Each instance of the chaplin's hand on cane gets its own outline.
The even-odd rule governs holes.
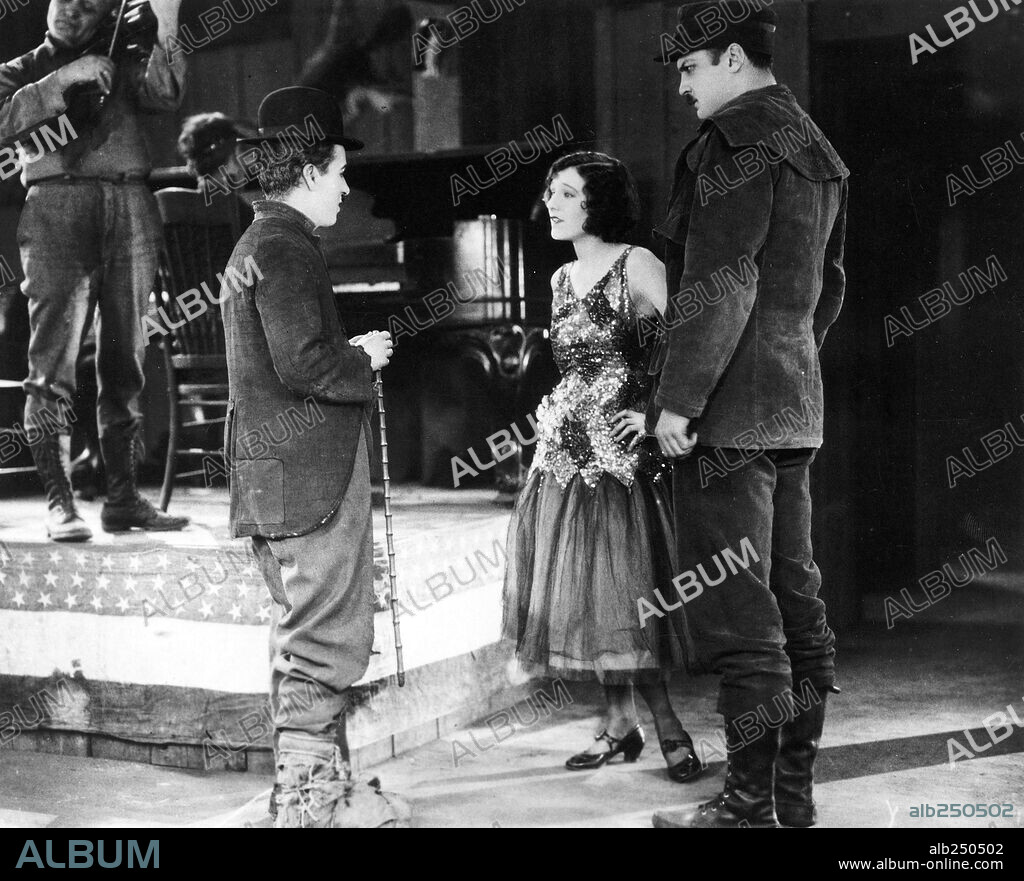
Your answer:
[[[387,366],[393,353],[393,343],[389,331],[372,331],[366,334],[352,339],[351,343],[364,349],[371,356],[371,369],[375,372]]]

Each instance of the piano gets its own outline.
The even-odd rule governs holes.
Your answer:
[[[427,154],[357,158],[346,175],[354,193],[335,228],[322,231],[324,248],[343,318],[352,334],[375,328],[389,329],[396,341],[396,355],[385,376],[388,399],[390,456],[394,479],[453,487],[453,456],[481,472],[477,477],[460,476],[458,486],[494,486],[511,493],[521,484],[533,450],[517,449],[516,455],[483,470],[472,464],[493,462],[486,438],[517,425],[523,438],[532,437],[527,418],[558,379],[548,340],[551,298],[550,277],[560,264],[573,258],[571,246],[550,241],[544,211],[533,221],[548,166],[569,147],[542,156],[503,179],[487,174],[489,146]]]

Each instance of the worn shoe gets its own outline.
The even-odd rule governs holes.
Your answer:
[[[47,513],[46,522],[47,535],[53,542],[82,542],[90,540],[92,536],[91,530],[81,517],[72,503],[66,507],[62,505],[51,505]]]
[[[70,436],[63,434],[49,434],[29,445],[39,475],[47,495],[48,512],[45,520],[48,538],[58,542],[78,542],[90,540],[93,534],[77,511],[70,481]]]
[[[406,802],[394,794],[382,792],[377,777],[370,780],[353,780],[349,764],[341,760],[340,751],[336,750],[333,759],[325,762],[282,755],[283,764],[279,765],[273,797],[276,809],[275,828],[406,828],[412,812]]]
[[[353,781],[353,788],[343,805],[340,801],[335,809],[334,820],[334,828],[407,828],[411,817],[411,809],[407,802],[396,794],[382,791],[379,779],[375,777],[368,779],[360,778]]]
[[[108,501],[102,508],[101,519],[104,530],[108,532],[121,532],[137,529],[148,531],[179,531],[190,524],[189,518],[169,515],[159,510],[140,495],[132,502],[127,504],[113,505]]]

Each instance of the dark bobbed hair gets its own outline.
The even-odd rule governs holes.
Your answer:
[[[711,61],[713,65],[719,64],[722,56],[733,43],[740,45],[753,67],[761,71],[769,73],[773,72],[773,57],[768,54],[750,50],[744,43],[742,39],[727,38],[706,47],[711,55]]]
[[[326,172],[334,156],[334,143],[320,141],[296,150],[289,144],[275,145],[265,144],[259,149],[265,164],[259,175],[259,182],[264,194],[268,198],[277,198],[285,195],[302,183],[302,172],[306,165],[311,164],[322,173]]]
[[[585,232],[599,237],[606,242],[622,242],[636,224],[640,213],[640,203],[635,181],[623,163],[604,153],[585,151],[579,151],[562,156],[552,164],[548,172],[541,197],[534,215],[535,219],[543,218],[543,203],[553,180],[562,171],[573,167],[583,179],[587,218],[583,226]]]
[[[235,149],[238,138],[242,133],[235,121],[221,112],[200,113],[189,117],[184,122],[177,143],[178,152],[185,160],[190,173],[197,177],[207,176],[215,172],[226,163]]]

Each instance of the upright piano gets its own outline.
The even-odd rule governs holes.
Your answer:
[[[495,463],[486,439],[498,431],[519,427],[512,437],[532,438],[528,417],[557,380],[548,339],[552,272],[574,255],[570,246],[550,240],[544,212],[536,213],[546,172],[558,152],[544,155],[501,180],[485,172],[488,147],[419,155],[355,158],[346,175],[354,193],[334,228],[320,232],[343,319],[352,334],[376,328],[391,330],[396,342],[395,356],[385,375],[388,405],[389,443],[392,478],[435,486],[454,486],[453,457],[458,457],[479,475],[460,475],[458,486],[498,486],[509,491],[517,486],[533,453],[528,444],[504,461]],[[469,194],[460,184],[473,181]]]

